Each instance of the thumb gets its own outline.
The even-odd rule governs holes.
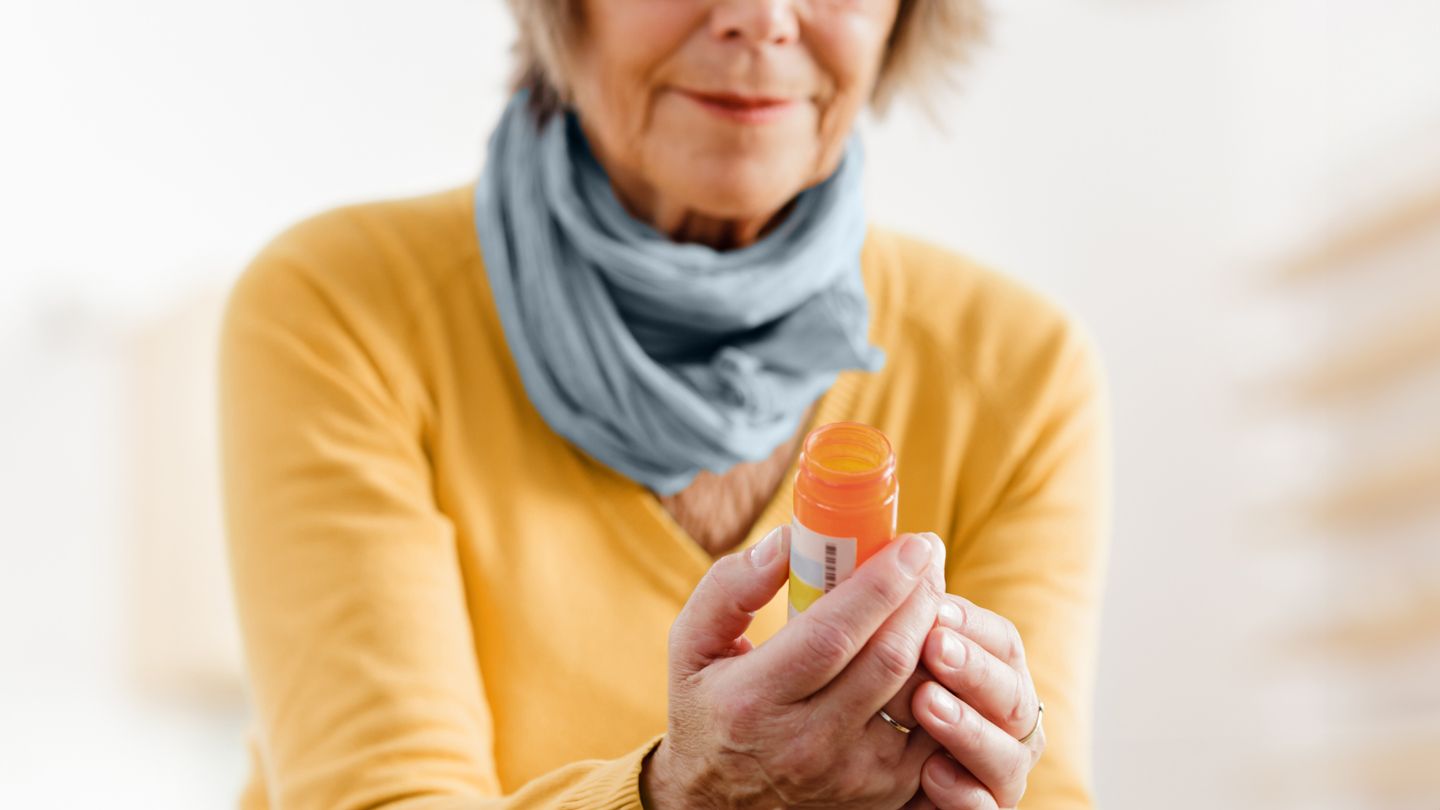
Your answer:
[[[672,626],[669,643],[672,672],[682,676],[693,674],[718,659],[749,649],[749,643],[742,637],[753,618],[753,613],[771,601],[788,577],[789,526],[781,526],[773,530],[759,543],[747,551],[728,555],[715,562],[692,593]]]

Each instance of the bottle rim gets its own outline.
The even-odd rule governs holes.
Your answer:
[[[811,431],[802,444],[800,469],[809,477],[821,479],[827,486],[847,487],[867,485],[894,475],[895,457],[892,446],[883,432],[867,424],[850,421],[827,423]],[[861,462],[861,466],[837,466],[834,462],[840,459]],[[833,452],[838,445],[853,451],[844,455],[827,455],[827,451]]]

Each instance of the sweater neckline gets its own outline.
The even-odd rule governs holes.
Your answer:
[[[683,605],[715,560],[711,555],[674,520],[653,491],[580,453],[590,471],[602,479],[599,498],[620,529],[617,533],[628,550],[678,605]],[[724,554],[742,552],[756,545],[771,529],[789,522],[792,512],[793,482],[799,463],[798,449],[790,460],[780,482],[739,544]],[[833,385],[820,397],[805,429],[806,433],[822,424],[851,418],[865,371],[848,371],[840,374]],[[783,588],[774,600],[758,611],[747,635],[757,644],[777,632],[786,621],[785,592]]]
[[[678,606],[685,603],[715,559],[674,520],[653,491],[571,447],[576,458],[581,459],[604,510],[618,528],[616,533],[634,559]],[[871,342],[886,348],[892,344],[892,320],[886,316],[889,254],[884,245],[879,244],[872,229],[860,264],[872,309],[869,328]],[[841,372],[834,383],[818,399],[806,427],[806,432],[826,423],[859,418],[858,405],[866,382],[876,374],[857,369]],[[792,514],[793,482],[799,463],[798,447],[779,483],[740,543],[725,554],[741,552],[756,545],[772,528],[789,522]],[[776,598],[758,612],[746,635],[757,644],[777,632],[787,620],[786,592],[783,586]]]
[[[778,485],[769,497],[739,544],[726,551],[725,555],[744,550],[758,543],[774,527],[789,521],[792,509],[793,488],[794,478],[799,466],[800,445],[798,441]],[[849,416],[860,374],[852,371],[840,374],[833,385],[818,398],[816,405],[804,427],[802,437],[820,425],[845,419]],[[702,576],[715,559],[678,524],[655,493],[647,488],[631,481],[636,494],[659,523],[672,535],[684,541],[691,557],[700,565],[699,572]]]

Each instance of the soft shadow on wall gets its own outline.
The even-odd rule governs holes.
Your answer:
[[[1337,171],[1327,190],[1335,201],[1333,223],[1308,246],[1267,274],[1257,290],[1269,327],[1314,338],[1300,343],[1283,337],[1257,343],[1273,348],[1248,387],[1251,407],[1254,545],[1258,559],[1284,598],[1273,599],[1268,631],[1255,662],[1266,712],[1257,720],[1264,753],[1250,775],[1262,798],[1294,807],[1431,808],[1440,794],[1440,561],[1440,314],[1440,147],[1439,120],[1381,154],[1370,153]]]

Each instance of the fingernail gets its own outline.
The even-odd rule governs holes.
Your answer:
[[[947,692],[937,690],[932,694],[931,705],[932,711],[939,720],[948,724],[955,724],[960,718],[960,706],[958,700]]]
[[[931,769],[931,778],[940,788],[948,788],[954,785],[957,780],[957,775],[954,766],[941,757],[936,759],[936,763]]]
[[[964,617],[963,610],[950,599],[946,598],[942,600],[939,610],[940,623],[943,626],[958,630],[963,626]]]
[[[931,545],[923,536],[915,535],[909,535],[899,551],[899,560],[903,571],[911,576],[916,576],[929,564],[931,557]]]
[[[758,568],[768,567],[777,557],[783,538],[783,525],[772,530],[763,538],[761,542],[751,549],[751,563]]]
[[[923,534],[930,539],[930,540],[938,550],[941,560],[945,559],[947,551],[945,544],[938,534],[931,532],[927,532]]]
[[[940,656],[943,663],[953,669],[959,669],[963,665],[967,652],[966,647],[958,635],[948,630],[942,630],[941,635],[941,643]]]

